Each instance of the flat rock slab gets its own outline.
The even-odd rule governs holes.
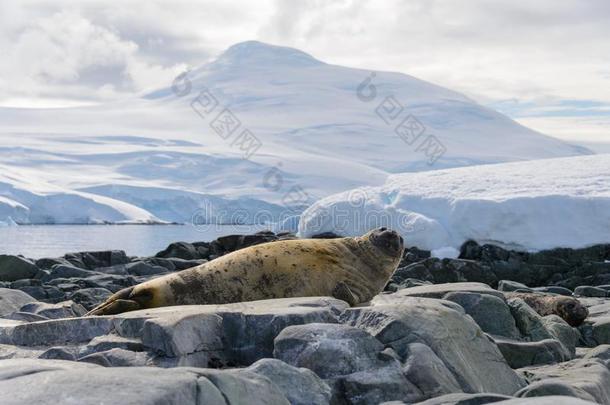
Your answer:
[[[441,284],[425,285],[409,288],[402,289],[390,295],[394,295],[394,299],[401,297],[418,297],[435,298],[439,299],[452,292],[467,292],[494,295],[495,296],[504,299],[503,293],[494,289],[483,283],[469,282],[460,282],[456,283],[449,283]],[[373,304],[378,303],[383,303],[383,298],[389,294],[382,294],[377,296],[373,300]]]
[[[273,340],[287,326],[311,323],[337,323],[339,314],[349,306],[346,302],[327,297],[297,298],[277,299],[222,305],[205,305],[166,307],[130,312],[113,316],[115,328],[118,334],[124,337],[139,338],[147,348],[163,356],[177,358],[194,353],[205,352],[210,354],[208,361],[217,361],[227,364],[247,366],[262,358],[271,358],[273,351]]]
[[[267,378],[254,373],[187,368],[164,369],[151,367],[108,368],[86,363],[79,363],[57,360],[40,360],[20,359],[18,360],[0,360],[0,401],[3,405],[32,404],[48,404],[52,405],[74,403],[85,405],[106,403],[113,404],[164,404],[188,405],[202,404],[211,405],[242,404],[265,405],[269,404],[288,405],[288,401],[277,387]]]

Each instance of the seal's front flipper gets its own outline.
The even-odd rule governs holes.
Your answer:
[[[333,297],[346,302],[351,306],[355,306],[359,304],[359,300],[353,293],[345,283],[341,282],[336,285],[336,286],[332,294]]]
[[[123,289],[109,297],[106,301],[87,313],[85,316],[100,315],[112,315],[125,312],[148,308],[147,304],[151,301],[152,295],[147,289],[136,289],[137,286]]]

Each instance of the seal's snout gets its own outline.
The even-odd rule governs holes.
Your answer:
[[[391,256],[396,256],[402,254],[404,247],[404,241],[402,237],[395,231],[382,227],[375,230],[371,231],[370,236],[371,241],[373,245],[381,249],[385,253]]]

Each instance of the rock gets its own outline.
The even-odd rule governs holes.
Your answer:
[[[533,386],[532,390],[525,389],[519,392],[519,396],[524,397],[562,393],[561,394],[573,395],[581,399],[606,404],[610,403],[610,371],[600,362],[594,359],[580,359],[563,363],[545,366],[535,367],[531,367],[523,369],[523,373],[530,382],[532,388],[533,383],[540,382],[539,384]],[[569,387],[566,391],[566,386]]]
[[[93,337],[107,334],[113,330],[112,320],[107,317],[89,317],[87,318],[72,318],[52,320],[8,326],[0,326],[0,343],[24,346],[46,346],[85,342],[90,341]]]
[[[402,289],[392,294],[392,302],[401,297],[416,297],[437,298],[439,299],[451,292],[467,292],[492,295],[504,299],[504,295],[500,292],[491,288],[487,284],[473,282],[473,283],[457,282],[459,283],[451,283],[428,285],[419,286],[411,288]],[[384,298],[386,294],[381,294],[373,298],[372,302],[383,302]]]
[[[274,357],[294,366],[308,368],[324,379],[350,374],[358,371],[371,369],[381,364],[378,354],[384,349],[383,344],[365,331],[361,329],[345,325],[338,324],[332,325],[313,323],[312,324],[292,326],[286,328],[276,337],[274,347]]]
[[[227,253],[259,244],[278,240],[278,237],[272,231],[262,231],[249,235],[228,235],[220,237],[212,243],[220,247],[220,249],[223,253]]]
[[[325,404],[329,404],[332,392],[329,386],[312,371],[305,368],[296,368],[282,361],[274,359],[261,359],[246,369],[251,372],[265,376],[275,384],[280,389],[291,405]]]
[[[540,315],[520,298],[509,298],[507,302],[516,324],[516,325],[523,337],[530,341],[539,341],[547,339],[552,339],[553,335],[547,330]]]
[[[0,288],[0,317],[18,311],[23,305],[27,303],[36,301],[33,297],[21,291],[4,288]]]
[[[492,295],[466,292],[450,292],[442,298],[456,303],[463,307],[467,314],[471,316],[483,331],[492,335],[496,335],[516,339],[521,336],[516,326],[515,321],[505,300]]]
[[[171,244],[164,250],[157,253],[154,257],[163,258],[178,258],[187,260],[191,260],[207,258],[209,253],[208,249],[202,250],[198,250],[193,244],[185,242],[176,242]]]
[[[29,303],[21,307],[20,311],[39,315],[49,319],[54,319],[78,317],[83,316],[87,311],[83,306],[72,301],[65,301],[55,304],[51,304],[39,302],[35,302]]]
[[[0,403],[6,405],[32,403],[39,404],[62,404],[71,398],[80,404],[123,403],[195,404],[197,399],[197,379],[191,372],[175,372],[151,368],[140,368],[108,369],[91,364],[70,362],[58,360],[20,360],[20,364],[16,364],[14,359],[0,362]]]
[[[341,316],[341,322],[361,328],[370,333],[384,344],[394,349],[402,359],[406,359],[410,343],[421,343],[427,345],[453,374],[463,391],[468,392],[490,392],[510,395],[524,385],[522,379],[508,366],[497,346],[490,341],[472,319],[466,315],[461,307],[453,302],[433,299],[398,296],[393,304],[390,297],[386,297],[387,305],[378,305],[371,307],[349,308]],[[402,290],[392,295],[397,295],[406,290]]]
[[[509,280],[501,280],[498,284],[498,290],[500,291],[509,292],[513,291],[528,292],[532,292],[533,290],[524,284]]]
[[[546,364],[551,364],[570,360],[572,357],[557,339],[549,339],[533,342],[525,342],[513,340],[494,338],[494,340],[507,362],[513,368],[520,368],[533,365]]]
[[[581,336],[578,329],[572,327],[565,322],[562,318],[557,315],[549,315],[541,318],[542,322],[545,329],[556,339],[560,342],[570,355],[570,359],[574,358],[577,344],[581,338]]]
[[[475,261],[456,259],[450,259],[428,258],[421,261],[403,267],[399,267],[392,277],[392,282],[400,285],[405,278],[413,278],[420,279],[438,284],[446,283],[469,282],[479,282],[491,285],[496,285],[498,280],[496,276],[487,265]]]
[[[498,403],[504,405],[593,405],[596,403],[590,401],[574,398],[567,396],[558,396],[554,395],[552,396],[546,396],[538,398],[520,398],[507,400]]]
[[[106,367],[133,367],[146,366],[149,358],[148,354],[143,352],[135,352],[119,348],[114,348],[104,351],[98,352],[79,358],[78,361],[96,364]]]
[[[90,310],[104,301],[113,294],[110,290],[103,288],[83,288],[69,295],[69,299],[83,306],[88,310]]]
[[[596,359],[601,362],[605,364],[606,366],[610,368],[610,345],[604,344],[596,347],[587,352],[583,357],[585,359]]]
[[[548,286],[546,287],[538,287],[531,289],[537,292],[548,293],[561,295],[568,296],[572,296],[573,294],[572,290],[571,290],[567,288],[556,286]]]
[[[0,344],[0,360],[9,359],[16,359],[35,358],[39,356],[43,351],[38,349],[25,347],[20,347],[12,345]]]
[[[585,391],[581,389],[573,387],[568,384],[556,379],[546,379],[548,380],[537,381],[524,388],[516,393],[515,396],[527,398],[538,397],[558,396],[578,398],[585,399],[589,401],[594,401],[593,397]]]
[[[291,326],[284,329],[275,340],[274,357],[296,367],[306,367],[328,382],[334,389],[334,401],[344,400],[348,403],[369,404],[392,400],[403,399],[413,401],[422,398],[422,393],[404,377],[397,359],[381,354],[384,348],[381,343],[364,330],[340,324],[312,324]]]
[[[574,291],[574,295],[578,296],[593,297],[607,297],[608,295],[608,291],[604,289],[591,286],[578,286]]]
[[[175,313],[170,315],[157,318],[148,319],[142,326],[142,343],[155,352],[170,357],[180,357],[188,354],[202,351],[213,352],[222,350],[223,346],[222,340],[223,332],[223,317],[213,313],[197,313],[189,315]]]
[[[505,395],[485,393],[478,393],[474,394],[464,393],[452,393],[433,398],[416,404],[417,405],[480,405],[494,403],[507,400],[513,398]],[[395,403],[386,403],[382,405],[389,405]]]
[[[596,345],[606,344],[610,344],[610,316],[603,317],[594,318],[590,321],[586,320],[585,323],[590,324],[592,328],[592,339],[595,341]]]
[[[22,280],[17,280],[10,283],[10,288],[13,289],[19,289],[24,287],[35,286],[42,286],[42,281],[38,279],[20,279]]]
[[[0,402],[4,405],[13,405],[26,403],[55,405],[70,402],[86,405],[105,403],[128,404],[225,405],[229,404],[242,405],[266,405],[270,404],[285,405],[290,404],[280,390],[267,377],[243,370],[216,370],[189,368],[165,369],[153,367],[124,367],[108,368],[89,363],[57,360],[19,359],[0,361]]]
[[[140,352],[146,350],[141,340],[132,338],[127,338],[112,334],[108,335],[103,335],[95,337],[85,346],[80,350],[79,355],[81,356],[85,356],[93,353],[105,351],[117,348],[135,352]]]
[[[47,320],[48,318],[38,315],[26,312],[15,312],[4,317],[7,319],[17,320],[21,321],[28,322],[33,322]]]
[[[61,264],[62,265],[72,265],[69,261],[64,258],[42,258],[36,260],[35,263],[38,268],[46,270],[50,270],[53,266]]]
[[[70,346],[72,347],[64,347],[58,346],[60,347],[52,347],[43,352],[38,358],[43,359],[60,360],[64,360],[75,361],[78,357],[78,351],[79,351],[78,347]]]
[[[39,300],[46,300],[48,297],[45,287],[41,286],[24,286],[17,289],[21,291],[22,291],[28,295],[31,296],[34,301]]]
[[[233,370],[219,371],[215,370],[197,369],[197,373],[207,378],[222,394],[221,400],[223,397],[227,404],[280,405],[290,405],[290,403],[282,393],[280,389],[267,378],[263,376],[249,371],[241,370]],[[204,401],[198,403],[207,404],[210,402]]]
[[[147,276],[164,274],[169,272],[165,267],[149,264],[145,262],[141,261],[138,261],[125,265],[125,269],[128,274],[139,276]]]
[[[86,278],[100,273],[98,273],[71,265],[55,265],[48,274],[44,276],[42,280],[45,282],[58,278]]]
[[[198,352],[196,367],[206,366],[208,362],[215,367],[234,365],[247,366],[262,358],[272,357],[274,339],[285,327],[315,322],[330,323],[337,323],[339,314],[348,307],[347,303],[332,298],[320,297],[276,299],[222,305],[200,305],[158,308],[124,313],[114,316],[117,333],[124,337],[141,339],[144,345],[172,362],[178,361]]]
[[[14,281],[16,280],[33,278],[39,271],[38,267],[31,261],[20,256],[0,254],[0,281]]]
[[[403,368],[403,371],[408,380],[414,384],[423,394],[423,398],[429,398],[451,393],[461,392],[460,386],[451,372],[429,347],[421,343],[410,343],[407,349],[407,358]]]
[[[80,252],[76,253],[70,253],[65,255],[64,258],[74,266],[84,269],[94,270],[98,268],[112,267],[112,266],[129,263],[130,259],[126,255],[124,251],[116,250],[112,250],[110,251]]]

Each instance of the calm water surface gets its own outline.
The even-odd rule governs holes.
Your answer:
[[[0,227],[0,254],[20,254],[30,258],[53,257],[60,256],[69,252],[116,249],[124,250],[128,255],[139,256],[149,256],[165,248],[169,243],[179,241],[191,242],[198,241],[209,241],[221,236],[231,234],[246,234],[269,228],[262,225],[213,225],[196,227],[187,225],[45,225],[36,226]]]

